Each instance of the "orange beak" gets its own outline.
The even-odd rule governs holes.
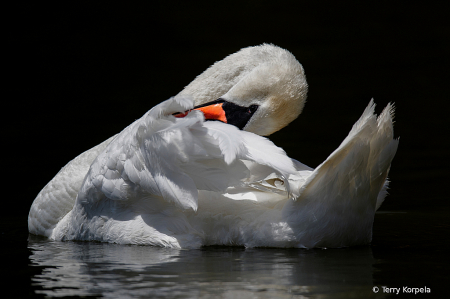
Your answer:
[[[198,108],[194,108],[193,110],[197,110],[202,111],[204,115],[206,120],[218,120],[227,123],[227,119],[225,113],[225,112],[222,107],[223,103],[216,103],[218,104],[214,104]],[[185,117],[191,110],[190,110],[183,113],[178,113],[174,114],[175,117],[180,118]]]

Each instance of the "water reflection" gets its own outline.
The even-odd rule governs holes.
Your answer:
[[[30,238],[29,247],[33,253],[30,257],[32,265],[44,266],[42,273],[32,278],[32,284],[40,289],[35,291],[51,297],[70,296],[103,296],[109,298],[156,298],[160,297],[171,298],[298,298],[314,296],[316,298],[337,298],[362,297],[381,298],[381,294],[372,293],[373,281],[372,277],[374,260],[370,247],[321,250],[283,249],[251,249],[223,247],[209,247],[197,250],[186,250],[168,249],[143,246],[127,246],[103,243],[73,242],[56,242]]]

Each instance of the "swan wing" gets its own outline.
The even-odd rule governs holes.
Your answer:
[[[386,180],[390,167],[398,146],[398,140],[393,139],[393,107],[390,103],[377,118],[373,111],[375,106],[372,100],[341,145],[320,165],[312,172],[300,189],[298,198],[294,201],[290,201],[283,209],[287,220],[292,224],[299,236],[303,234],[304,247],[326,246],[332,244],[335,247],[340,245],[347,246],[360,243],[370,242],[374,214],[386,194],[385,190],[387,186]],[[326,240],[330,243],[321,244],[321,240]],[[346,236],[342,237],[341,232],[345,232]]]
[[[192,108],[192,100],[184,98],[172,98],[151,110],[138,120],[122,131],[95,159],[90,168],[79,191],[73,210],[62,219],[52,233],[51,238],[60,239],[95,240],[123,243],[150,244],[161,246],[179,247],[183,244],[198,244],[201,233],[195,230],[186,218],[189,213],[198,209],[198,190],[212,191],[213,194],[222,194],[230,187],[244,185],[251,174],[244,161],[247,160],[267,166],[286,177],[296,172],[294,162],[280,149],[263,137],[254,137],[252,133],[243,132],[229,125],[217,122],[204,122],[204,115],[199,111],[192,111],[183,118],[176,118],[172,114],[176,112],[183,112]],[[269,156],[261,151],[260,146],[264,146],[276,159],[268,160]]]
[[[60,220],[72,209],[78,192],[88,171],[90,166],[99,153],[103,151],[107,146],[115,137],[115,135],[100,144],[84,152],[65,165],[57,174],[39,193],[35,199],[30,209],[28,220],[28,227],[30,233],[49,237],[53,229]]]
[[[171,114],[191,109],[193,104],[189,98],[175,97],[157,106],[118,135],[116,139],[99,155],[92,165],[78,196],[79,202],[93,206],[104,200],[123,201],[135,201],[141,198],[158,198],[168,202],[183,210],[191,209],[196,210],[198,206],[198,190],[218,191],[223,192],[229,187],[237,184],[249,176],[249,172],[242,160],[249,160],[270,167],[286,177],[296,172],[293,161],[280,149],[267,139],[238,129],[233,126],[218,122],[204,122],[203,114],[198,111],[191,111],[185,118],[176,118]]]

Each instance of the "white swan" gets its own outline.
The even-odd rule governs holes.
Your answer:
[[[158,105],[121,132],[69,162],[40,192],[31,207],[28,220],[29,232],[58,240],[93,240],[126,244],[141,244],[182,248],[216,244],[229,245],[312,248],[317,247],[338,247],[366,244],[371,241],[374,214],[386,195],[386,178],[399,141],[393,139],[392,106],[388,105],[377,119],[374,113],[374,105],[372,101],[339,147],[315,170],[287,157],[284,152],[268,140],[257,135],[268,135],[285,126],[300,114],[306,98],[307,86],[302,67],[290,53],[273,45],[262,45],[243,49],[213,65],[190,84],[177,96]]]

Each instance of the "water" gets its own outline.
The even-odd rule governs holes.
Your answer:
[[[445,239],[435,237],[440,233],[448,235],[449,228],[445,213],[411,212],[394,212],[384,211],[376,214],[373,242],[371,246],[336,249],[285,249],[229,247],[207,247],[191,250],[168,249],[145,246],[130,246],[93,242],[55,242],[30,235],[28,243],[30,251],[30,267],[41,267],[41,272],[30,277],[35,294],[51,297],[78,296],[89,296],[111,298],[339,298],[384,298],[391,295],[383,291],[382,287],[400,288],[399,296],[412,296],[402,287],[427,289],[435,296],[445,293],[445,283],[449,278],[445,265],[448,246]],[[415,219],[420,219],[424,230],[434,227],[434,234],[422,234],[422,230],[414,227],[405,227]],[[373,290],[374,286],[380,288],[376,294]],[[415,234],[421,235],[419,240]]]
[[[52,297],[73,296],[103,296],[107,298],[156,298],[287,298],[316,295],[322,298],[375,297],[372,291],[372,278],[374,258],[370,247],[353,248],[338,250],[304,250],[254,249],[215,247],[196,250],[178,250],[139,246],[123,246],[111,244],[39,241],[30,241],[30,248],[34,251],[30,259],[33,264],[45,267],[41,274],[35,276],[32,280],[35,285],[44,288],[36,292]]]

